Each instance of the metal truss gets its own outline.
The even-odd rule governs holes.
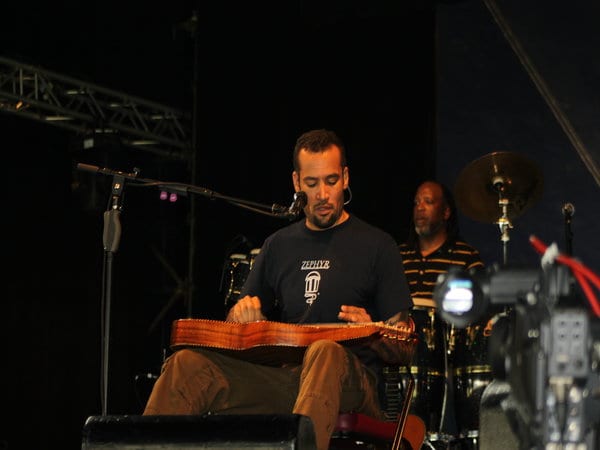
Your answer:
[[[74,131],[85,137],[104,135],[116,137],[122,145],[177,160],[190,160],[192,151],[191,136],[191,118],[185,113],[163,105],[138,98],[12,60],[0,56],[0,110]]]

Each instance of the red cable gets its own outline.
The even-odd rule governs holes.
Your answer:
[[[560,254],[556,257],[556,261],[569,267],[583,290],[588,301],[593,311],[597,317],[600,317],[600,304],[589,283],[590,279],[597,289],[600,289],[600,278],[588,268],[580,262],[567,255]],[[547,251],[548,246],[535,236],[531,234],[530,241],[535,250],[542,255]]]
[[[586,296],[593,311],[597,317],[600,317],[600,305],[586,278],[578,271],[574,271],[574,275],[581,286]]]

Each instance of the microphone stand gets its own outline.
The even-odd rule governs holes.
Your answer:
[[[189,193],[201,195],[212,200],[217,199],[223,200],[233,205],[275,218],[282,218],[290,220],[294,220],[298,218],[300,212],[295,203],[288,207],[275,203],[268,205],[236,197],[225,195],[206,188],[185,183],[164,181],[139,177],[139,169],[134,168],[134,173],[128,173],[124,172],[83,163],[77,163],[76,168],[79,170],[114,176],[118,176],[136,182],[132,187],[154,187],[167,192],[185,195]]]
[[[109,345],[110,341],[110,313],[112,294],[112,283],[113,263],[114,255],[117,251],[119,246],[121,235],[121,229],[120,216],[123,206],[123,193],[125,185],[125,174],[118,172],[114,172],[111,191],[111,197],[108,207],[103,216],[104,221],[103,236],[104,261],[103,268],[103,283],[101,304],[102,310],[101,320],[102,326],[102,356],[101,367],[102,415],[106,415],[108,407]],[[137,176],[138,171],[135,171],[134,177]]]
[[[110,336],[110,312],[112,297],[112,290],[113,260],[120,243],[121,231],[120,214],[123,208],[123,193],[126,180],[133,182],[130,186],[145,187],[154,187],[173,193],[190,193],[202,195],[210,199],[221,199],[239,207],[272,217],[295,220],[300,212],[296,201],[289,207],[282,206],[277,204],[267,205],[221,194],[205,188],[189,184],[156,180],[139,177],[139,169],[135,168],[133,174],[83,163],[78,163],[76,167],[79,170],[113,176],[111,195],[108,207],[103,216],[104,221],[103,238],[104,258],[102,296],[102,349],[101,372],[101,391],[102,415],[107,415],[108,407],[108,391]],[[167,311],[163,308],[155,322],[161,318]]]

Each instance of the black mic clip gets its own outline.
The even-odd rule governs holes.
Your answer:
[[[288,207],[274,203],[271,207],[271,212],[276,215],[284,215],[287,213],[288,209]]]
[[[289,220],[295,220],[307,204],[308,199],[306,193],[303,191],[299,191],[294,194],[294,200],[287,211],[286,215]]]
[[[307,197],[306,193],[302,191],[299,191],[294,194],[294,199],[292,203],[289,207],[282,206],[277,204],[273,204],[271,208],[271,212],[275,215],[282,218],[286,218],[290,220],[295,220],[306,205],[307,203]]]

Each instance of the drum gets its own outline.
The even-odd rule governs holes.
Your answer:
[[[247,254],[235,253],[230,255],[226,263],[225,274],[227,281],[225,287],[225,308],[226,312],[237,302],[241,290],[250,270],[250,261]]]
[[[250,249],[249,255],[250,269],[252,269],[256,258],[260,252],[260,248],[255,248],[251,250]]]
[[[226,262],[225,273],[227,280],[225,287],[225,311],[227,312],[237,301],[241,292],[241,290],[254,263],[254,261],[260,250],[258,247],[250,251],[248,255],[240,253],[231,254]]]
[[[418,336],[418,342],[409,375],[407,367],[392,368],[388,367],[384,369],[384,378],[387,391],[385,396],[389,399],[391,394],[389,390],[397,379],[399,406],[403,404],[409,378],[412,377],[415,381],[414,391],[410,402],[409,413],[417,415],[425,422],[428,441],[436,441],[441,439],[441,429],[443,417],[443,410],[447,387],[446,378],[446,369],[447,363],[446,354],[447,324],[436,315],[435,308],[419,306],[414,306],[410,313],[415,325],[415,330]]]
[[[461,329],[455,330],[453,357],[453,383],[457,429],[461,438],[468,440],[477,439],[479,432],[480,401],[484,390],[492,380],[492,369],[488,359],[488,342],[492,329],[492,320],[486,320]]]

